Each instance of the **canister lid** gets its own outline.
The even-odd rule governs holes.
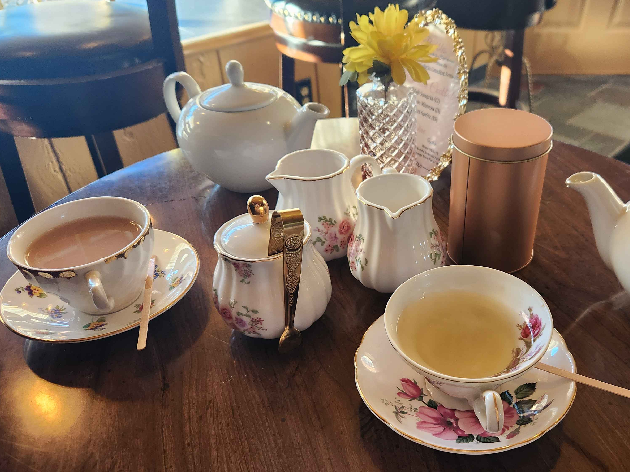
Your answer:
[[[553,132],[552,126],[542,117],[524,111],[504,108],[489,108],[469,112],[459,117],[454,123],[453,143],[461,151],[472,156],[483,159],[501,161],[519,161],[533,158],[539,156],[549,150]]]

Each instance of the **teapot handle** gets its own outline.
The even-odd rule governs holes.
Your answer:
[[[177,124],[181,111],[176,94],[176,83],[179,82],[184,87],[190,98],[192,98],[201,93],[200,88],[196,81],[188,74],[184,72],[176,72],[169,75],[165,80],[163,84],[163,94],[166,106],[171,116]]]

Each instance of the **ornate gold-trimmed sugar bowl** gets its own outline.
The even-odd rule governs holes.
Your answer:
[[[275,339],[281,337],[285,324],[283,270],[283,253],[268,256],[271,221],[267,203],[262,197],[253,197],[248,203],[249,214],[243,214],[225,222],[214,235],[214,247],[219,255],[213,278],[214,303],[220,315],[228,326],[248,336]],[[301,331],[307,328],[323,314],[331,297],[332,289],[329,273],[324,259],[314,247],[311,241],[311,227],[304,221],[303,250],[295,322],[295,327]]]

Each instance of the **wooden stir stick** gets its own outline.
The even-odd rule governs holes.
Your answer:
[[[535,366],[535,367],[546,372],[569,379],[576,382],[587,385],[625,397],[630,398],[630,390],[581,375],[577,374],[539,362]]]
[[[145,349],[148,330],[148,326],[151,303],[152,288],[155,268],[155,256],[150,258],[145,281],[145,285],[139,331],[139,335],[137,345],[137,350]]]

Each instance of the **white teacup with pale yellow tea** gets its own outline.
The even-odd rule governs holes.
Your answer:
[[[429,270],[406,281],[394,292],[387,305],[384,318],[387,335],[392,345],[408,364],[425,377],[429,385],[452,397],[465,400],[473,409],[484,429],[491,433],[500,433],[503,428],[503,406],[498,390],[503,383],[521,376],[543,357],[551,340],[553,323],[549,309],[542,297],[530,286],[516,277],[497,270],[474,266],[449,266]]]
[[[144,206],[135,201],[118,197],[96,197],[79,200],[56,206],[36,215],[18,227],[10,239],[7,248],[7,256],[30,282],[48,292],[56,295],[75,309],[92,314],[106,314],[125,308],[135,301],[144,288],[149,258],[153,250],[153,232],[150,214]]]

